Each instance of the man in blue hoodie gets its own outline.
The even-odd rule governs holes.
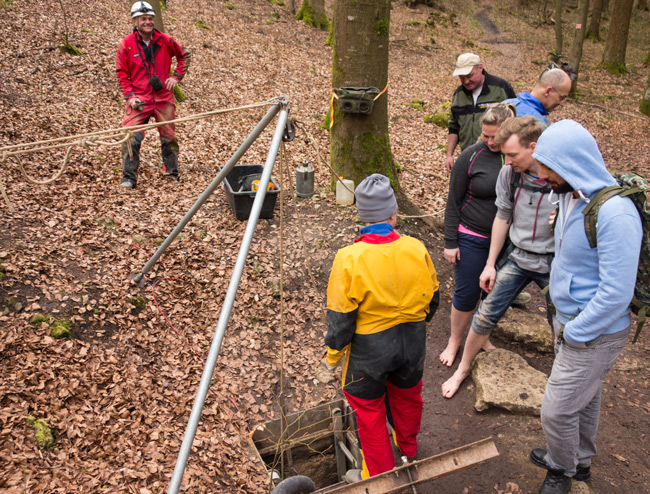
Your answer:
[[[563,69],[551,69],[542,73],[535,86],[530,93],[526,92],[522,92],[515,98],[505,100],[504,102],[513,104],[516,108],[517,116],[532,115],[545,126],[548,126],[548,120],[547,115],[559,106],[564,106],[564,103],[569,94],[571,87],[571,79]]]
[[[606,167],[594,137],[576,121],[564,120],[549,126],[539,139],[533,155],[540,163],[540,177],[548,182],[560,197],[555,230],[555,253],[550,276],[550,296],[557,312],[552,320],[556,336],[555,359],[542,402],[541,420],[548,448],[531,450],[530,458],[536,465],[549,469],[539,494],[562,494],[570,492],[571,478],[585,481],[590,478],[591,459],[596,453],[595,441],[601,404],[602,380],[618,357],[627,341],[630,323],[630,303],[633,297],[642,237],[642,225],[635,206],[629,198],[616,196],[606,201],[598,211],[597,246],[591,249],[585,231],[585,218],[582,212],[589,201],[599,190],[617,183]]]

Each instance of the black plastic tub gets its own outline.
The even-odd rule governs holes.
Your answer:
[[[252,174],[261,174],[264,169],[263,165],[256,164],[254,165],[235,165],[223,182],[225,193],[229,204],[237,219],[241,220],[245,220],[249,218],[256,192],[254,191],[240,191],[241,186],[240,181],[245,177]],[[273,190],[267,190],[260,213],[259,218],[264,219],[269,219],[273,218],[275,203],[280,190],[272,176],[270,181],[273,185]]]

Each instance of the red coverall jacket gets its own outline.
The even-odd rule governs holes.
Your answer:
[[[169,102],[174,103],[174,94],[165,88],[155,92],[149,83],[149,76],[143,64],[142,55],[146,56],[147,51],[140,35],[135,31],[120,41],[117,53],[116,70],[121,89],[127,101],[135,95],[146,104],[152,104],[156,102]],[[190,55],[174,38],[154,29],[150,46],[153,46],[155,74],[163,84],[170,76],[170,70],[173,56],[177,58],[177,65],[173,75],[180,81],[185,74],[189,65]],[[152,76],[152,67],[148,63],[147,68]],[[140,43],[139,50],[136,43]]]

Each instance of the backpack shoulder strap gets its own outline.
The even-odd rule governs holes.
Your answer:
[[[618,185],[614,185],[612,186],[606,187],[597,192],[582,212],[585,217],[585,231],[591,248],[595,248],[597,245],[597,237],[596,228],[598,212],[603,203],[612,197],[627,192],[625,187]]]
[[[517,187],[520,183],[521,177],[521,172],[516,172],[512,168],[510,180],[509,186],[510,184],[509,191],[509,198],[511,202],[514,202],[515,191]]]

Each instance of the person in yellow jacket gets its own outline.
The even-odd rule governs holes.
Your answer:
[[[439,303],[439,286],[435,269],[426,248],[419,240],[395,233],[397,203],[388,178],[379,174],[373,174],[362,181],[355,191],[356,207],[365,226],[360,229],[361,236],[353,244],[338,251],[331,270],[327,295],[327,310],[328,330],[325,340],[327,346],[326,367],[332,371],[343,361],[343,391],[355,414],[357,431],[364,457],[364,470],[351,470],[346,475],[346,481],[355,481],[390,470],[396,466],[386,422],[387,414],[393,428],[395,441],[403,456],[414,458],[417,452],[417,438],[420,428],[423,407],[421,394],[426,342],[426,322],[430,321]]]

